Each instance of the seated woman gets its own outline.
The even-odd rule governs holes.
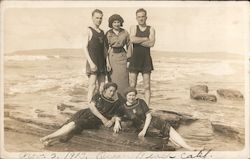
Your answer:
[[[52,145],[52,143],[57,141],[58,140],[62,142],[65,142],[72,138],[75,134],[79,134],[81,133],[83,129],[94,129],[98,128],[103,124],[107,127],[111,127],[114,123],[116,119],[115,117],[117,112],[117,110],[124,102],[124,101],[120,94],[116,93],[117,89],[117,84],[111,82],[104,85],[104,89],[102,93],[101,94],[97,93],[98,94],[94,95],[90,104],[89,108],[83,109],[77,112],[67,121],[62,126],[62,127],[53,133],[46,136],[40,139],[40,141],[45,145],[43,146],[48,146]]]
[[[184,148],[188,150],[199,150],[195,148],[188,145],[180,135],[175,130],[172,126],[170,126],[168,122],[158,122],[160,121],[155,119],[157,118],[152,117],[148,107],[144,100],[137,98],[136,97],[137,93],[136,89],[132,87],[128,87],[125,91],[124,96],[126,97],[126,101],[124,105],[120,108],[119,112],[124,115],[123,116],[123,120],[128,120],[132,121],[132,125],[139,131],[138,137],[143,137],[147,134],[151,134],[155,135],[156,132],[158,132],[157,136],[159,137],[159,136],[166,140],[166,144],[167,144],[169,140],[175,144],[176,145]],[[116,132],[120,130],[120,125],[116,123],[114,127],[114,131]],[[159,130],[157,131],[154,130]]]

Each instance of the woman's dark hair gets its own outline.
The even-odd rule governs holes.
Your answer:
[[[124,95],[126,99],[127,94],[131,92],[135,92],[133,93],[137,94],[137,90],[133,87],[127,87],[124,91]]]
[[[112,82],[109,82],[105,84],[103,88],[103,90],[105,90],[112,86],[113,87],[117,90],[118,86],[117,84]]]
[[[99,9],[95,9],[92,13],[92,17],[93,17],[95,13],[103,14],[104,13],[100,10]]]
[[[116,20],[120,21],[121,25],[122,27],[123,25],[124,20],[123,19],[120,15],[116,14],[112,14],[114,15],[110,16],[108,21],[109,23],[109,27],[112,28],[112,23]]]

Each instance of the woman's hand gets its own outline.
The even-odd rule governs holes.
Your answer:
[[[118,133],[121,129],[121,126],[119,121],[116,121],[113,129],[114,133]]]
[[[109,73],[112,69],[110,64],[108,62],[107,64],[107,70]]]
[[[144,137],[146,133],[150,123],[151,123],[151,119],[152,117],[150,112],[146,114],[146,118],[144,126],[142,130],[138,135],[138,137]]]
[[[143,129],[138,135],[138,137],[144,137],[146,133],[146,130]]]

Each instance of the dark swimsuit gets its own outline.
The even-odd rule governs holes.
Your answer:
[[[139,44],[133,44],[133,51],[132,55],[129,60],[130,62],[129,68],[128,68],[130,72],[134,72],[139,73],[137,72],[145,73],[149,73],[154,69],[153,66],[152,59],[150,53],[150,47],[145,47]],[[137,24],[136,33],[135,37],[148,37],[149,39],[150,31],[150,26],[147,26],[147,27],[144,32],[140,30],[138,25]]]
[[[95,129],[99,128],[102,124],[102,121],[97,117],[93,114],[89,108],[85,109],[80,110],[73,115],[70,119],[65,122],[62,126],[67,124],[71,122],[74,122],[75,124],[75,128],[68,134],[67,139],[68,140],[74,136],[74,134],[79,134],[85,129]],[[98,93],[99,94],[94,95],[92,99],[92,102],[94,102],[97,109],[103,116],[110,120],[110,119],[118,113],[118,109],[120,108],[123,103],[123,99],[119,93],[118,95],[118,99],[116,100],[111,100],[106,98],[102,95]]]
[[[90,41],[88,41],[88,45],[87,47],[89,54],[89,55],[91,59],[97,67],[97,71],[91,71],[89,62],[87,60],[86,67],[86,73],[88,76],[92,74],[98,74],[96,75],[104,74],[105,76],[106,72],[106,60],[104,50],[104,40],[105,36],[103,31],[101,29],[101,32],[97,32],[96,30],[91,27],[88,28],[92,31],[92,37]]]
[[[133,124],[132,125],[139,131],[141,131],[143,129],[146,118],[146,114],[150,112],[148,107],[144,100],[140,99],[137,99],[136,103],[132,105],[128,106],[127,104],[123,104],[122,109],[119,111],[124,113],[123,118],[122,120],[126,121],[128,120],[132,121]],[[146,136],[160,137],[163,138],[168,141],[169,137],[170,126],[168,122],[166,121],[159,120],[159,119],[153,116],[150,124],[147,131]]]

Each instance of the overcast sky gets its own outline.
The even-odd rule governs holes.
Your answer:
[[[150,7],[148,6],[144,7],[142,2],[140,6],[145,8],[148,12],[148,24],[154,27],[156,31],[156,42],[154,50],[158,50],[180,52],[222,52],[239,53],[243,54],[245,50],[246,38],[248,23],[248,16],[246,10],[242,7],[225,6],[215,7],[213,5],[197,7],[197,6],[190,7],[180,6]],[[39,49],[62,48],[81,48],[84,34],[85,28],[91,24],[91,13],[94,7],[59,7],[53,6],[56,8],[48,8],[44,7],[38,8],[9,8],[4,10],[4,48],[6,53],[20,50]],[[129,29],[130,25],[136,25],[135,12],[138,7],[108,7],[106,3],[106,7],[97,7],[104,11],[103,23],[100,27],[106,31],[108,29],[108,17],[115,13],[119,14],[125,19],[124,28]],[[112,6],[112,2],[104,2],[109,4]]]

